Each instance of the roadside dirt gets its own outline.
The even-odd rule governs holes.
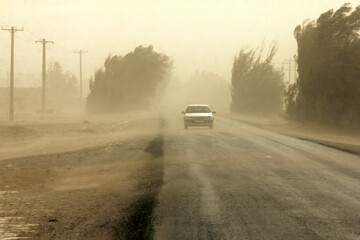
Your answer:
[[[115,118],[109,118],[105,121],[101,120],[97,123],[93,120],[87,122],[75,120],[68,121],[62,125],[58,122],[45,122],[5,124],[1,125],[0,140],[8,139],[6,143],[0,146],[1,153],[0,158],[0,240],[19,239],[127,239],[136,229],[140,229],[138,221],[131,216],[139,215],[138,211],[142,211],[142,206],[148,211],[144,222],[148,227],[146,233],[138,233],[134,236],[152,236],[151,220],[152,216],[152,209],[155,205],[157,192],[162,182],[162,138],[158,136],[160,125],[158,119],[146,119],[147,124],[140,124],[135,120],[126,120],[126,123],[118,124],[116,130],[111,130]],[[21,145],[29,143],[29,149],[24,149]],[[143,199],[151,200],[149,206]],[[9,145],[13,146],[14,151],[9,151]],[[68,134],[80,130],[80,134]],[[86,129],[93,129],[95,133]],[[27,156],[29,150],[32,154]]]
[[[151,153],[151,162],[147,162],[147,169],[149,169],[146,173],[141,176],[142,182],[139,186],[142,190],[143,194],[126,209],[126,214],[121,221],[120,220],[114,228],[114,239],[124,240],[153,239],[154,231],[153,223],[154,219],[153,215],[154,209],[157,205],[158,201],[158,194],[163,181],[164,170],[163,161],[163,143],[164,141],[162,136],[158,136],[145,148],[145,152]]]
[[[17,239],[17,237],[28,237],[32,239],[112,239],[120,219],[126,218],[128,206],[145,195],[153,195],[153,188],[159,185],[162,173],[159,160],[154,160],[152,156],[144,151],[151,139],[147,137],[140,139],[134,139],[124,142],[116,142],[93,148],[67,153],[6,160],[0,161],[0,173],[1,193],[0,204],[1,208],[0,217],[5,227],[0,230],[0,239]]]
[[[0,121],[0,160],[3,159],[45,154],[78,150],[87,147],[95,146],[116,140],[122,130],[129,127],[129,123],[138,117],[134,115],[81,115],[69,116],[61,114],[53,114],[51,115],[28,115],[18,119],[14,122],[4,121]]]
[[[241,121],[248,124],[267,130],[279,133],[285,135],[297,138],[302,140],[314,142],[319,144],[337,149],[343,151],[358,155],[360,155],[360,132],[343,131],[339,130],[326,128],[317,124],[302,124],[294,122],[290,122],[283,119],[279,117],[272,117],[268,118],[256,117],[245,116],[236,114],[228,114],[224,116],[232,119]]]

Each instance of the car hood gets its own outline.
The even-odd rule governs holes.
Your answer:
[[[185,116],[188,117],[211,117],[212,115],[211,111],[210,113],[185,113]]]

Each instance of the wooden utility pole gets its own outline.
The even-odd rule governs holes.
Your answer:
[[[297,67],[298,63],[297,62],[297,58],[296,54],[293,56],[294,60],[294,82],[298,81],[297,80]]]
[[[83,93],[82,88],[82,55],[83,53],[87,53],[86,49],[84,52],[84,50],[80,50],[78,51],[74,51],[74,53],[79,53],[80,59],[80,99],[82,99],[82,91]]]
[[[20,31],[24,31],[24,28],[19,29],[19,28],[14,27],[8,28],[3,28],[2,26],[2,30],[6,30],[10,32],[11,34],[11,57],[10,76],[10,93],[9,112],[9,120],[12,121],[14,120],[14,36],[15,32]]]
[[[288,61],[289,67],[289,83],[291,83],[291,63],[292,59],[289,59],[289,63]]]
[[[52,41],[46,41],[46,39],[42,39],[34,42],[37,43],[42,43],[43,47],[42,67],[42,111],[44,112],[46,109],[46,45],[47,43],[51,43],[54,44],[54,42]]]

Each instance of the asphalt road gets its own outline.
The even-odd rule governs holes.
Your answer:
[[[360,239],[360,157],[313,143],[259,129],[237,121],[217,116],[213,131],[206,128],[190,128],[184,131],[181,118],[167,118],[164,130],[164,178],[158,197],[158,204],[154,212],[155,239]]]

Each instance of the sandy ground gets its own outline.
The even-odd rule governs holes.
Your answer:
[[[111,115],[103,116],[82,114],[70,116],[62,114],[36,115],[25,114],[17,116],[15,121],[11,122],[0,117],[0,159],[12,158],[19,157],[60,152],[72,151],[86,147],[94,146],[114,140],[117,138],[119,131],[128,126],[127,123],[137,117],[134,115]]]
[[[23,239],[111,239],[116,233],[120,240],[127,229],[122,227],[125,216],[129,213],[128,207],[144,195],[153,191],[155,182],[161,177],[161,162],[156,160],[148,148],[154,140],[158,138],[159,130],[159,118],[146,119],[140,114],[131,114],[127,115],[91,116],[83,115],[74,116],[54,115],[30,115],[19,117],[14,122],[0,121],[0,240]]]

